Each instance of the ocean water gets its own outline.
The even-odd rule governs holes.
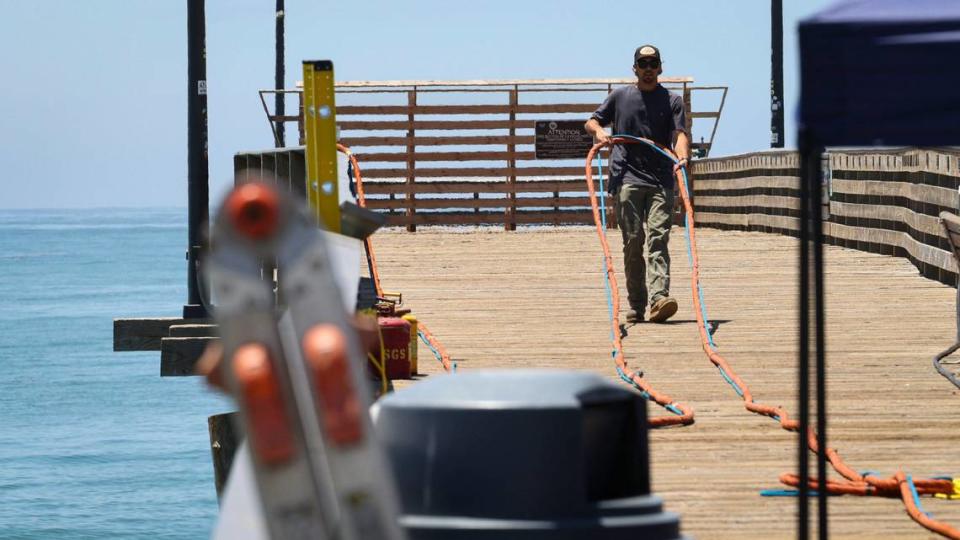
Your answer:
[[[186,209],[96,209],[92,210],[0,210],[0,539],[192,539],[209,537],[217,512],[206,420],[209,415],[233,410],[232,403],[208,390],[198,377],[160,378],[158,352],[112,352],[112,320],[116,317],[179,316],[186,298]]]

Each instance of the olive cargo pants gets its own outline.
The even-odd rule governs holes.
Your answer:
[[[674,201],[674,192],[665,188],[640,185],[623,184],[616,198],[616,209],[623,240],[624,262],[629,302],[631,308],[642,314],[648,303],[652,304],[661,298],[669,295],[670,277],[670,260],[668,245]],[[647,253],[645,258],[644,249],[645,245]]]

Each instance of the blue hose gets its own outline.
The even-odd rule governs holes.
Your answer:
[[[911,475],[906,475],[906,482],[910,490],[914,504],[916,505],[917,509],[927,517],[933,519],[932,515],[924,510],[921,504],[918,493],[915,486]]]
[[[601,216],[602,231],[604,235],[606,234],[605,203],[602,172],[602,157],[597,152],[598,166],[598,181]],[[607,272],[606,260],[604,259],[602,267],[607,298],[609,316],[612,322],[615,316],[612,298],[612,291],[609,274]],[[625,382],[638,389],[641,397],[650,402],[652,399],[649,393],[639,388],[632,378],[623,372],[623,370],[617,365],[617,372],[619,377]],[[683,412],[672,403],[663,407],[675,415],[682,416]],[[612,324],[611,326],[610,335],[611,342],[615,342],[615,336]],[[616,359],[618,351],[615,346],[611,352],[612,358]]]
[[[429,341],[423,333],[423,332],[418,330],[418,336],[423,343],[429,348],[434,355],[437,360],[442,364],[442,356],[439,352]],[[451,373],[456,373],[457,365],[455,361],[451,360]]]
[[[706,330],[708,343],[712,350],[717,350],[712,334],[709,330],[710,324],[706,309],[706,304],[704,299],[703,290],[698,278],[696,285],[696,292],[699,299],[701,314]],[[611,137],[626,139],[644,144],[653,149],[675,164],[680,162],[670,154],[670,153],[644,139],[629,135],[615,134]],[[689,217],[685,215],[684,220],[685,234],[687,242],[687,249],[688,261],[692,268],[694,263],[693,254],[693,244],[691,240],[691,231],[689,221]],[[738,387],[724,370],[718,367],[723,377],[733,388],[740,397],[743,397],[743,391]],[[689,185],[687,172],[685,167],[681,168],[684,191],[689,193]]]

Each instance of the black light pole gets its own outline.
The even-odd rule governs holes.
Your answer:
[[[782,0],[771,0],[771,135],[771,148],[783,148],[784,144],[783,81],[783,35]]]
[[[798,461],[798,540],[809,540],[809,452],[807,435],[809,431],[809,390],[810,382],[809,371],[810,319],[809,315],[810,307],[810,218],[812,165],[809,135],[801,129],[798,140],[800,164],[800,223],[799,238],[800,242],[799,267],[799,329],[798,414],[799,428],[797,441]]]
[[[821,158],[825,148],[813,139],[807,159],[811,162],[812,176],[811,195],[814,284],[815,342],[816,419],[817,443],[817,473],[819,484],[817,492],[818,508],[818,539],[824,540],[828,539],[828,501],[826,484],[827,416],[825,334],[825,293],[823,231],[823,171]]]
[[[808,436],[810,425],[809,405],[810,395],[810,352],[812,343],[815,360],[815,372],[817,464],[818,538],[824,540],[828,539],[828,500],[826,483],[827,417],[825,334],[825,288],[823,238],[823,194],[821,157],[825,148],[808,130],[801,128],[798,139],[801,181],[800,192],[800,244],[799,385],[799,423],[798,450],[799,478],[798,538],[804,540],[809,537],[809,489],[809,457]]]
[[[201,298],[197,263],[209,212],[207,137],[207,94],[205,60],[205,19],[204,0],[187,0],[188,70],[188,241],[187,258],[188,264],[187,303],[183,308],[183,318],[205,318],[209,316]]]
[[[275,78],[275,89],[279,91],[275,95],[275,115],[279,118],[283,117],[285,113],[285,105],[284,94],[280,92],[285,87],[284,74],[285,69],[284,60],[284,0],[276,0],[276,35],[275,39],[276,43]],[[279,119],[276,122],[277,143],[279,147],[285,147],[285,134],[284,121]]]

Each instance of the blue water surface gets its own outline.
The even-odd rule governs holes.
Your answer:
[[[186,299],[186,209],[95,209],[91,210],[0,210],[0,539],[192,539],[209,537],[217,512],[206,417],[234,409],[228,400],[210,392],[198,377],[160,378],[158,352],[112,352],[112,322],[115,317],[179,316]]]

